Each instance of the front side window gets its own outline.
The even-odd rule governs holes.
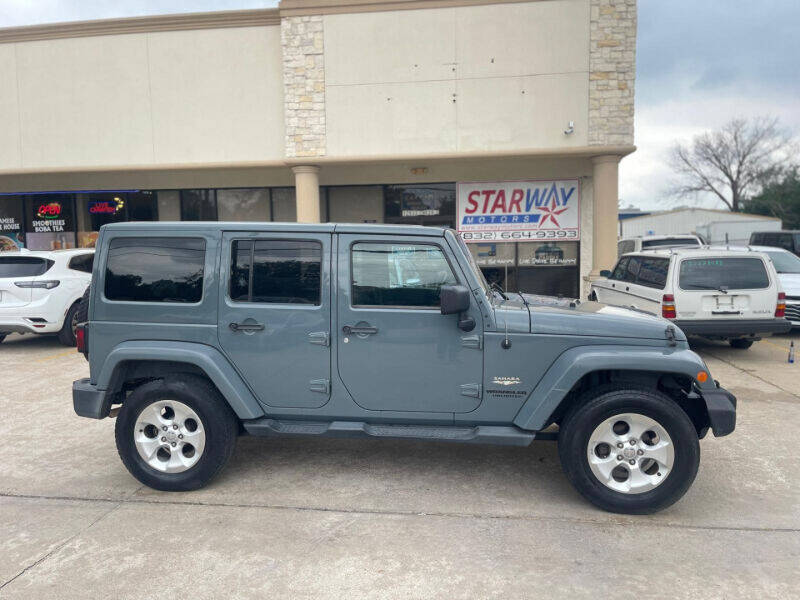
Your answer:
[[[32,277],[42,275],[54,264],[53,261],[41,258],[14,256],[0,257],[0,278],[23,277]]]
[[[385,306],[427,308],[440,307],[440,288],[444,285],[455,285],[457,281],[440,247],[433,245],[393,243],[355,243],[352,248],[352,302],[354,306]]]
[[[105,295],[108,300],[141,302],[196,303],[202,299],[205,253],[205,240],[200,238],[132,237],[120,237],[112,240],[109,247],[105,278]]]
[[[761,289],[768,288],[770,284],[768,275],[763,261],[758,258],[725,257],[719,258],[686,259],[681,262],[679,274],[679,284],[682,290],[726,290]]]
[[[233,301],[242,302],[321,305],[321,283],[322,247],[319,242],[309,241],[263,240],[238,240],[233,242],[231,254],[231,277],[229,294]]]

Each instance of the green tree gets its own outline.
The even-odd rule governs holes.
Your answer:
[[[800,173],[796,167],[790,169],[786,175],[778,181],[774,181],[764,184],[760,193],[743,204],[743,210],[750,213],[777,217],[782,219],[784,229],[800,229]]]

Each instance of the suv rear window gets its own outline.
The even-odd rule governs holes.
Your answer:
[[[682,290],[719,290],[723,288],[727,290],[758,289],[768,288],[770,284],[768,275],[763,261],[758,258],[747,258],[731,257],[729,258],[708,258],[686,259],[681,262],[679,274],[679,284]]]
[[[0,257],[0,278],[25,277],[32,277],[44,274],[55,262],[47,259],[33,257],[11,256],[7,257]]]
[[[105,278],[105,295],[108,300],[142,302],[194,303],[201,301],[202,296],[205,254],[205,240],[200,238],[132,237],[120,237],[112,240],[109,247]]]

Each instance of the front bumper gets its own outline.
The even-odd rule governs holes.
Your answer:
[[[700,320],[676,320],[672,322],[686,334],[691,335],[726,338],[752,337],[789,332],[792,326],[789,320],[782,318],[769,318],[767,319],[722,319]]]
[[[705,403],[709,419],[709,423],[715,437],[720,437],[728,435],[734,431],[736,422],[736,411],[737,399],[733,394],[716,384],[716,388],[711,388],[698,390],[698,393]]]
[[[102,419],[108,416],[110,411],[112,397],[104,390],[99,390],[95,385],[91,384],[89,378],[83,378],[73,382],[73,408],[77,415],[84,417],[98,419]]]

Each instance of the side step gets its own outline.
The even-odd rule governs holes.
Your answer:
[[[536,432],[526,431],[514,426],[473,426],[475,427],[379,424],[345,421],[319,422],[280,420],[264,418],[243,422],[244,427],[249,434],[262,437],[311,435],[316,436],[346,438],[369,437],[397,438],[491,444],[517,446],[528,446],[533,440]]]

